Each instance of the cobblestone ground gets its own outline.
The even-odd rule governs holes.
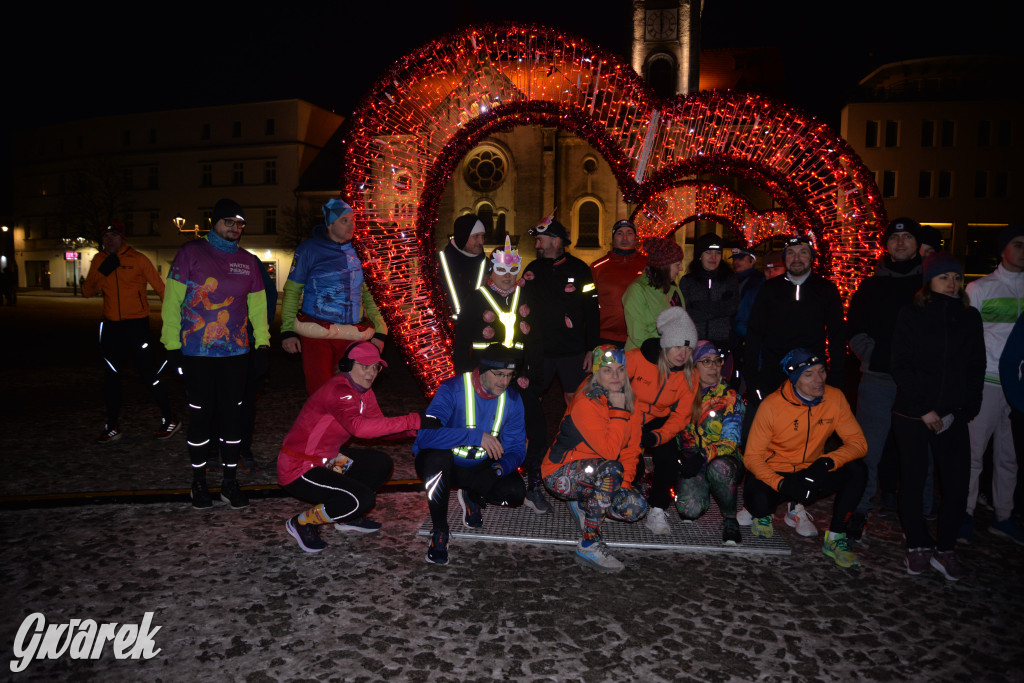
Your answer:
[[[198,680],[483,681],[981,680],[1024,680],[1019,622],[1024,606],[1024,549],[986,533],[986,514],[980,513],[975,544],[958,548],[973,576],[953,585],[934,573],[911,578],[902,568],[903,547],[898,521],[885,513],[873,516],[858,572],[839,569],[820,553],[821,539],[800,538],[777,519],[776,527],[793,549],[791,556],[759,557],[617,549],[628,571],[603,576],[577,567],[568,547],[463,541],[452,546],[452,564],[442,568],[424,563],[425,540],[415,534],[427,511],[420,493],[384,493],[373,515],[386,525],[380,534],[367,537],[324,531],[330,547],[318,556],[301,553],[282,526],[302,505],[286,497],[255,498],[246,510],[192,511],[181,493],[189,479],[183,436],[159,443],[149,436],[159,417],[143,387],[125,384],[124,440],[104,448],[92,443],[104,420],[94,328],[99,302],[22,296],[16,309],[0,308],[3,404],[0,428],[0,605],[0,640],[7,660],[15,659],[15,635],[26,616],[40,611],[51,624],[91,618],[99,622],[138,623],[151,611],[158,654],[151,660],[115,660],[109,645],[98,662],[61,658],[33,662],[12,680]],[[258,405],[257,456],[268,465],[304,398],[299,360],[274,351],[269,389]],[[407,372],[396,361],[377,387],[385,413],[396,414],[426,405]],[[160,502],[109,503],[76,494],[115,491],[172,491]],[[381,442],[396,460],[395,479],[414,478],[407,443]],[[274,485],[273,468],[241,476],[242,485]],[[810,507],[820,530],[825,529],[831,500]],[[184,406],[181,387],[171,383],[174,405]]]

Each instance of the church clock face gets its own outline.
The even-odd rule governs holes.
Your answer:
[[[647,10],[645,18],[645,40],[650,41],[661,41],[676,40],[678,36],[678,18],[676,9],[660,9],[656,10]]]

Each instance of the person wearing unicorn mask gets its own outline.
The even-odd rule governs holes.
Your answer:
[[[528,300],[519,278],[523,260],[506,235],[504,249],[495,249],[489,261],[490,271],[485,283],[463,299],[462,312],[457,321],[454,348],[454,364],[456,373],[470,372],[477,367],[480,353],[493,343],[501,343],[517,360],[517,377],[512,385],[522,398],[529,444],[524,465],[527,474],[528,490],[526,504],[538,514],[550,512],[550,504],[545,500],[540,480],[540,464],[546,450],[546,424],[535,389],[542,381],[543,349],[535,333],[531,335],[534,324],[532,301]]]

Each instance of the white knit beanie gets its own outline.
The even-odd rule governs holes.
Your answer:
[[[697,342],[697,332],[695,324],[683,308],[679,307],[669,307],[660,313],[657,318],[656,325],[658,331],[661,336],[660,344],[662,348],[669,348],[683,346],[693,349]]]

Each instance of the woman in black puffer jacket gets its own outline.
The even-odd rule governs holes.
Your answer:
[[[905,563],[908,573],[918,575],[932,566],[953,582],[965,575],[954,553],[955,540],[965,509],[970,470],[970,449],[967,425],[980,411],[986,360],[982,322],[979,312],[970,306],[962,287],[963,274],[960,264],[948,252],[935,252],[924,262],[923,287],[898,316],[892,343],[892,373],[898,389],[893,411],[893,429],[900,451],[901,485],[898,508],[909,548]],[[929,446],[942,483],[942,501],[938,520],[937,543],[933,540],[922,514],[923,486],[928,467]]]

